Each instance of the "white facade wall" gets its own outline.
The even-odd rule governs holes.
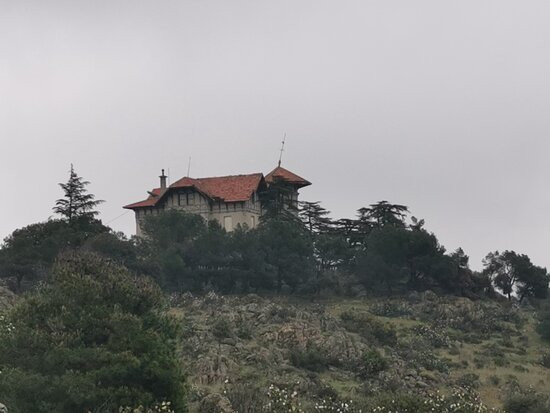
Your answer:
[[[189,191],[183,190],[171,192],[163,201],[162,204],[152,207],[141,208],[135,210],[136,224],[136,232],[137,236],[142,236],[142,230],[141,225],[146,216],[157,214],[161,211],[169,209],[175,209],[187,212],[201,215],[205,220],[209,221],[213,219],[219,222],[222,227],[229,231],[233,231],[238,225],[245,226],[249,228],[255,228],[259,223],[262,211],[260,201],[255,193],[250,200],[239,202],[233,202],[213,201],[196,191]]]

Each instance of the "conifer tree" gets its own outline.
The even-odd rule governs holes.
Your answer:
[[[95,200],[95,196],[87,191],[86,187],[91,182],[82,180],[84,179],[77,175],[72,164],[71,165],[69,178],[66,183],[60,183],[59,186],[64,190],[64,198],[56,200],[56,205],[53,209],[55,213],[62,215],[69,223],[75,219],[81,217],[93,218],[99,213],[93,209],[104,201],[100,200]]]
[[[319,233],[326,232],[331,226],[331,219],[327,216],[331,213],[320,205],[320,201],[312,202],[302,201],[299,205],[299,216],[302,221],[310,233]]]

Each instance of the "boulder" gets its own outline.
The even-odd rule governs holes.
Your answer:
[[[8,413],[8,409],[7,408],[4,404],[0,403],[0,413]]]

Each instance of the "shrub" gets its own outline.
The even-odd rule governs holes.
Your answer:
[[[424,397],[416,395],[406,394],[392,394],[381,396],[370,411],[378,413],[389,413],[393,412],[406,413],[431,413],[435,412],[440,413],[484,413],[490,411],[488,407],[483,404],[476,393],[459,387],[454,389],[450,395],[445,396],[438,393],[434,394],[429,394]]]
[[[388,367],[388,362],[377,349],[371,349],[364,354],[362,358],[362,369],[361,373],[365,376],[371,376],[375,375],[384,370]]]
[[[407,316],[411,314],[410,307],[401,302],[389,301],[384,301],[382,302],[378,302],[370,306],[369,311],[378,316],[391,317],[396,317]]]
[[[419,335],[426,339],[432,346],[438,348],[445,347],[449,347],[451,343],[449,337],[443,331],[435,329],[429,326],[424,325],[420,326],[414,327],[414,331]]]
[[[501,381],[499,377],[495,375],[491,375],[488,379],[489,383],[495,386],[499,385]]]
[[[255,387],[245,384],[230,384],[225,387],[224,392],[225,397],[230,401],[233,411],[241,413],[252,413],[261,412],[263,407],[267,404],[267,401],[263,391]]]
[[[542,354],[541,358],[540,363],[543,367],[550,368],[550,352],[546,352]]]
[[[124,269],[96,256],[71,254],[64,257],[53,269],[50,283],[33,293],[21,298],[7,317],[13,329],[0,332],[0,363],[2,370],[0,377],[0,399],[10,407],[10,413],[82,412],[117,411],[120,406],[154,406],[164,401],[170,401],[172,410],[178,413],[185,412],[185,393],[184,378],[176,356],[175,341],[177,330],[175,321],[165,313],[164,298],[157,286],[145,279],[133,277]]]
[[[329,366],[330,362],[326,357],[317,347],[313,346],[308,346],[306,349],[296,348],[292,349],[289,357],[291,362],[295,367],[302,368],[312,371],[316,372],[320,372],[325,370]]]
[[[480,384],[479,379],[479,375],[474,373],[466,373],[459,377],[456,382],[459,386],[464,388],[473,389],[478,388]]]
[[[369,340],[373,340],[383,345],[395,346],[397,343],[397,334],[394,326],[388,323],[384,323],[367,313],[356,313],[349,311],[345,311],[340,316],[344,326],[348,330],[359,334]]]
[[[244,321],[243,320],[238,326],[236,330],[236,335],[241,339],[245,340],[249,340],[252,338],[254,329],[251,323]]]
[[[214,336],[218,339],[229,338],[233,336],[232,327],[230,322],[226,318],[222,317],[217,319],[214,323],[212,327],[212,332]]]
[[[504,402],[504,406],[506,413],[550,413],[550,404],[547,396],[531,391],[526,391],[528,392],[514,394]]]

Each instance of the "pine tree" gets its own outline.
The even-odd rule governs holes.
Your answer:
[[[332,225],[330,218],[327,216],[331,213],[320,205],[320,201],[312,202],[303,201],[299,203],[299,216],[302,221],[310,233],[319,233],[326,232]]]
[[[53,209],[54,212],[61,215],[70,222],[77,218],[81,217],[92,218],[96,216],[99,212],[94,210],[96,206],[105,201],[99,200],[95,200],[95,196],[87,192],[86,187],[90,182],[85,180],[77,175],[72,164],[71,165],[69,178],[66,183],[60,183],[59,185],[63,190],[65,194],[63,198],[57,200],[56,205]]]

